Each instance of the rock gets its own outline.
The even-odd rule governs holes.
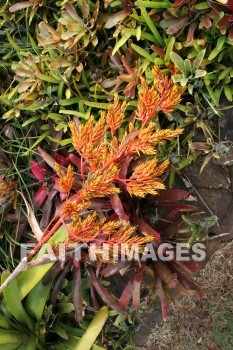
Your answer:
[[[163,320],[162,314],[160,309],[160,305],[159,301],[156,301],[156,302],[145,310],[144,311],[141,317],[140,322],[141,326],[137,334],[134,338],[134,342],[138,349],[139,346],[140,348],[141,349],[146,349],[145,345],[148,337],[151,333],[151,330],[159,323]]]
[[[197,192],[201,197],[207,205],[212,212],[220,219],[225,215],[231,203],[232,199],[232,195],[231,191],[224,189],[219,188],[215,189],[202,188],[198,188]],[[205,205],[201,199],[197,195],[198,203],[198,208],[199,208],[204,211],[209,215],[207,207]]]
[[[207,165],[206,165],[201,173],[200,172],[201,167],[206,156],[200,156],[196,161],[185,168],[184,171],[189,180],[191,181],[192,185],[198,188],[215,188],[213,189],[222,188],[229,188],[228,177],[228,173],[221,165],[217,164],[211,159]]]
[[[226,107],[229,107],[225,109],[224,108],[223,115],[219,117],[219,121],[220,137],[221,141],[228,141],[233,142],[233,107],[232,102],[226,101],[228,100],[223,99],[221,102],[221,106],[222,104]]]

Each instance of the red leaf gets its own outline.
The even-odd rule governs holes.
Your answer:
[[[42,284],[45,286],[52,282],[56,277],[62,270],[63,267],[61,261],[56,261],[54,264],[48,271],[44,276],[42,280]]]
[[[175,222],[179,220],[181,217],[183,212],[187,212],[196,211],[197,208],[194,206],[185,204],[177,203],[171,203],[167,204],[159,204],[158,207],[160,209],[166,210],[167,214],[163,216],[164,221],[160,223],[158,227],[159,227],[159,230],[163,230],[167,228],[170,224]]]
[[[67,199],[67,194],[62,192],[60,192],[60,201],[62,202]]]
[[[154,236],[155,240],[160,240],[160,234],[155,230],[147,223],[142,219],[140,218],[135,214],[131,214],[130,216],[132,217],[134,224],[138,226],[139,231],[144,232],[151,236]]]
[[[112,221],[117,221],[118,220],[118,216],[114,213],[112,214],[107,218],[107,222]]]
[[[177,273],[177,278],[180,283],[188,290],[195,290],[197,291],[200,298],[201,299],[206,299],[207,297],[206,293],[199,287],[196,283],[186,276],[185,276],[181,273],[179,268],[176,267],[178,266],[172,265],[172,267]]]
[[[36,178],[37,180],[42,181],[45,179],[45,169],[34,160],[31,160],[30,165],[30,169],[33,174]]]
[[[178,203],[162,203],[158,205],[158,208],[168,210],[166,211],[175,210],[181,212],[187,212],[196,211],[197,209],[195,206],[186,204]]]
[[[69,260],[66,264],[61,272],[57,278],[55,283],[53,287],[50,299],[50,303],[53,305],[55,305],[57,298],[59,292],[62,285],[64,279],[66,275],[69,271],[72,265],[72,260]]]
[[[81,159],[78,157],[71,153],[70,155],[69,153],[69,159],[79,170],[80,172],[81,166]]]
[[[48,195],[48,197],[45,203],[43,208],[43,212],[42,217],[40,222],[40,226],[42,230],[43,231],[47,226],[50,220],[50,218],[53,202],[54,196],[55,196],[57,192],[56,190],[52,190]]]
[[[89,209],[100,210],[108,209],[112,209],[111,203],[109,201],[98,199],[93,199],[91,202],[91,204],[89,208]]]
[[[168,269],[162,262],[158,261],[159,262],[155,262],[154,267],[154,269],[156,269],[157,274],[163,282],[167,284],[169,288],[175,288],[177,283],[177,278],[176,274],[172,274],[170,270],[168,270]]]
[[[63,166],[66,167],[69,165],[69,159],[66,159],[69,157],[64,157],[64,156],[58,153],[55,154],[55,159],[58,164]]]
[[[172,34],[176,33],[180,30],[184,28],[187,23],[189,22],[190,18],[190,16],[188,15],[185,16],[177,20],[170,24],[166,32],[168,34]]]
[[[156,200],[159,202],[175,202],[186,199],[189,195],[189,192],[182,190],[174,189],[170,189],[172,190],[165,190],[160,192],[160,194]]]
[[[114,309],[118,312],[122,314],[127,315],[128,313],[125,309],[120,306],[119,304],[113,297],[103,286],[97,278],[92,268],[90,267],[87,268],[91,280],[96,291],[103,301],[108,305]]]
[[[132,157],[128,156],[123,160],[122,164],[119,174],[119,178],[124,179],[127,177],[127,173],[129,165],[132,159]]]
[[[123,262],[119,262],[113,265],[109,265],[102,270],[102,274],[105,278],[113,275],[118,272],[122,269],[126,267],[131,265],[131,263],[130,262],[122,261]]]
[[[172,6],[174,9],[175,7],[175,10],[179,9],[183,4],[186,4],[190,2],[191,1],[185,0],[176,0]]]
[[[233,20],[233,15],[228,15],[224,14],[226,15],[220,20],[216,26],[218,28],[226,28],[230,25]]]
[[[78,157],[72,154],[68,154],[70,155],[68,156],[70,161],[76,166],[80,173],[81,171],[81,159]],[[89,171],[89,170],[87,166],[85,165],[87,164],[83,164],[83,171],[86,175]]]
[[[196,262],[192,260],[188,260],[190,261],[174,261],[174,264],[178,265],[183,271],[189,274],[196,274],[200,272],[200,265]]]
[[[158,55],[163,58],[165,57],[165,53],[161,48],[156,45],[152,45],[151,47],[154,52]]]
[[[233,28],[232,26],[229,30],[228,37],[229,40],[233,41]]]
[[[197,23],[193,22],[192,22],[189,27],[188,33],[187,35],[186,44],[188,45],[192,43],[194,39],[194,34],[197,27]]]
[[[59,191],[60,193],[59,182],[59,178],[58,177],[54,177],[54,180],[53,189]]]
[[[128,282],[125,287],[123,291],[119,300],[119,304],[123,307],[127,307],[129,304],[132,298],[132,294],[133,288],[134,277],[132,277]]]
[[[83,300],[82,289],[81,274],[81,270],[79,264],[77,265],[79,266],[74,266],[73,288],[73,301],[75,313],[75,318],[76,322],[81,322],[83,319]]]
[[[209,29],[211,27],[212,23],[212,22],[209,17],[208,15],[203,15],[205,16],[201,17],[200,22],[201,25],[202,23],[203,27],[205,27],[207,29]]]
[[[90,286],[90,291],[91,303],[94,310],[94,311],[98,311],[100,308],[100,307],[95,294],[95,290],[91,281]]]
[[[233,1],[232,0],[228,0],[227,6],[232,12],[233,10]]]
[[[113,195],[110,195],[110,201],[113,209],[117,215],[118,215],[119,219],[124,220],[128,220],[129,218],[127,214],[125,213],[122,202],[121,201],[119,195],[115,194],[111,194]]]
[[[133,289],[132,294],[133,304],[135,308],[138,308],[140,305],[140,292],[141,284],[143,276],[143,272],[144,272],[145,265],[141,265],[143,266],[138,267],[133,281]]]
[[[32,1],[27,1],[23,2],[17,3],[13,5],[9,8],[10,13],[11,12],[15,12],[22,9],[27,8],[31,6],[32,6],[34,5],[30,2]]]
[[[48,192],[44,187],[41,187],[35,194],[32,201],[33,203],[34,212],[35,211],[37,211],[40,206],[41,206],[48,195],[49,194],[49,190]]]
[[[174,17],[170,12],[166,11],[164,12],[163,13],[163,18],[168,19],[173,19]]]
[[[155,285],[156,291],[160,299],[162,312],[163,317],[164,321],[167,321],[168,319],[167,315],[167,311],[169,308],[169,304],[163,289],[162,283],[161,279],[157,276],[157,272],[156,270],[155,263],[153,263],[152,266],[154,273]]]

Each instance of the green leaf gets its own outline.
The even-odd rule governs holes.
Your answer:
[[[192,68],[191,63],[189,59],[185,59],[184,62],[185,70],[185,74],[187,78],[192,72]]]
[[[147,51],[143,49],[139,46],[135,44],[131,44],[131,47],[138,53],[142,56],[148,59],[149,61],[154,63],[154,59],[152,55],[150,55]]]
[[[20,299],[22,300],[35,286],[44,276],[51,267],[53,266],[54,262],[53,262],[39,266],[36,266],[24,271],[23,270],[17,278],[17,282],[19,291]],[[57,244],[64,241],[67,237],[67,230],[66,228],[63,224],[55,233],[51,239],[49,241],[50,243],[53,242]],[[44,244],[39,252],[37,256],[38,259],[43,256],[46,251],[46,244]]]
[[[157,9],[169,9],[171,6],[170,2],[160,1],[147,1],[139,0],[134,3],[135,6],[144,7],[152,8]]]
[[[179,55],[174,52],[171,52],[170,55],[170,57],[172,61],[179,70],[180,70],[184,75],[186,70],[185,68],[184,61]]]
[[[64,117],[61,115],[57,113],[48,113],[47,116],[45,116],[46,121],[47,119],[51,119],[57,122],[63,121]]]
[[[164,58],[164,62],[168,62],[170,59],[170,55],[173,49],[173,48],[175,41],[175,37],[172,36],[169,41],[167,45],[166,53]]]
[[[72,349],[74,350],[90,350],[95,341],[102,329],[108,317],[108,310],[106,306],[103,306],[98,312],[90,324],[82,337],[79,341],[77,345]]]
[[[216,46],[217,50],[221,50],[226,40],[226,36],[225,35],[221,35],[218,39],[217,41],[217,45]]]
[[[41,73],[38,73],[36,74],[38,78],[44,81],[50,82],[51,83],[59,84],[60,83],[60,79],[57,79],[46,75]]]
[[[203,10],[209,9],[210,7],[209,3],[206,1],[207,2],[202,2],[198,4],[195,5],[195,9],[200,11]]]
[[[19,323],[26,325],[32,330],[34,329],[34,325],[32,320],[29,316],[24,309],[23,305],[22,305],[19,291],[16,279],[15,279],[3,290],[3,294],[8,310]],[[11,272],[5,271],[4,271],[1,276],[1,283],[2,283],[9,277],[10,273]]]
[[[228,101],[232,102],[233,99],[232,94],[231,87],[230,89],[229,85],[225,84],[223,87],[224,91],[224,93],[226,97],[228,100]]]
[[[88,119],[89,117],[89,115],[84,113],[72,110],[61,110],[63,109],[59,110],[59,113],[67,115],[71,115],[79,117],[84,119]]]
[[[43,313],[46,302],[51,288],[51,283],[45,286],[41,283],[43,282],[41,280],[31,291],[28,295],[26,299],[25,306],[26,310],[29,314],[31,316],[34,318],[39,322],[42,318]]]
[[[74,104],[79,103],[80,99],[81,98],[76,97],[72,97],[74,98],[60,100],[59,103],[60,106],[66,106]]]
[[[15,349],[19,349],[21,344],[25,341],[25,335],[20,332],[13,330],[0,330],[0,344],[1,350],[8,350]],[[13,347],[9,347],[10,344]]]
[[[188,78],[183,77],[180,81],[181,86],[186,86],[188,81]]]
[[[138,42],[141,38],[141,35],[142,31],[141,30],[141,26],[138,26],[136,29],[136,38]]]
[[[51,102],[52,101],[42,101],[37,103],[36,103],[26,106],[28,105],[21,104],[16,107],[21,110],[31,111],[35,111],[39,109],[42,109],[48,106]]]
[[[32,117],[25,121],[22,125],[22,127],[24,127],[36,121],[42,117],[39,115]]]
[[[199,69],[197,70],[196,70],[195,74],[195,78],[200,78],[206,76],[207,72],[204,70]]]
[[[175,74],[175,76],[174,74],[172,78],[175,83],[180,82],[183,77],[183,75],[181,74]]]
[[[115,54],[120,48],[121,47],[127,42],[131,35],[132,34],[127,34],[125,33],[123,37],[118,41],[114,48],[112,52],[112,55],[116,55]]]
[[[74,311],[74,307],[73,303],[58,303],[60,304],[56,304],[56,311],[61,314],[73,312],[71,311]]]
[[[55,333],[63,339],[68,340],[69,338],[66,332],[63,328],[59,323],[57,323],[53,326],[52,331],[53,332]]]
[[[162,38],[154,24],[150,17],[147,13],[145,9],[146,8],[141,7],[140,9],[141,13],[149,28],[153,34],[155,38],[157,43],[162,46],[164,45],[164,42]]]
[[[219,105],[218,100],[214,93],[213,89],[208,85],[206,85],[206,88],[210,97],[211,98],[213,103],[214,103],[214,106],[218,106]]]
[[[206,49],[204,49],[200,51],[197,56],[195,60],[194,59],[193,68],[193,72],[194,72],[198,69],[199,69],[200,66],[203,60],[205,55]]]
[[[72,143],[72,139],[70,138],[65,139],[61,140],[59,140],[50,136],[47,137],[53,142],[57,143],[63,147]]]
[[[222,71],[218,77],[219,80],[222,80],[231,72],[232,68],[233,67],[228,67],[226,68]]]
[[[12,46],[14,50],[15,50],[17,54],[20,59],[23,59],[20,53],[20,51],[22,51],[21,47],[17,44],[15,40],[13,40],[8,31],[6,31],[6,35],[9,42]]]
[[[109,103],[105,103],[93,102],[85,100],[82,100],[83,104],[88,106],[90,107],[94,107],[100,109],[108,109]],[[78,111],[77,113],[79,113]]]

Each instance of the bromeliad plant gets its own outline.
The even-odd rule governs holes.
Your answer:
[[[44,280],[45,285],[58,276],[53,288],[51,299],[53,305],[56,301],[57,295],[63,279],[73,264],[74,279],[73,283],[75,318],[78,323],[83,320],[82,274],[85,266],[90,278],[90,296],[94,310],[98,309],[96,294],[107,304],[120,313],[127,315],[126,309],[132,297],[134,306],[138,307],[140,303],[140,289],[144,272],[149,272],[155,279],[155,288],[161,300],[163,313],[165,320],[168,305],[166,296],[163,290],[163,283],[187,293],[186,289],[200,289],[183,274],[188,271],[197,270],[197,266],[192,262],[185,264],[174,262],[172,270],[161,262],[153,262],[149,260],[139,266],[136,261],[116,262],[118,258],[110,249],[110,256],[103,255],[102,244],[106,242],[110,246],[125,244],[130,250],[135,243],[139,246],[139,252],[143,251],[145,244],[149,242],[157,249],[163,240],[160,234],[146,221],[140,208],[142,199],[149,196],[151,202],[158,202],[158,191],[165,189],[161,177],[169,167],[169,160],[159,159],[158,146],[161,142],[171,140],[182,133],[182,129],[172,130],[168,129],[160,130],[156,127],[158,112],[172,112],[177,106],[185,89],[177,87],[171,78],[163,75],[159,68],[155,67],[152,71],[154,81],[150,87],[142,77],[140,87],[137,108],[130,118],[126,117],[126,102],[120,103],[119,98],[115,96],[114,103],[109,105],[107,112],[103,112],[96,123],[93,116],[83,125],[76,120],[69,122],[75,152],[69,155],[70,163],[67,169],[57,163],[44,151],[40,149],[40,153],[49,166],[55,169],[59,179],[59,188],[65,199],[46,228],[38,243],[27,257],[27,262],[36,257],[39,260],[29,263],[34,265],[47,257],[45,245],[48,241],[52,242],[55,254],[59,253],[57,243],[64,242],[68,251],[63,265],[55,265]],[[101,275],[106,278],[127,267],[131,272],[131,277],[123,292],[119,302],[105,289],[100,280]],[[182,212],[193,210],[190,206],[180,205],[177,209],[174,203],[169,205],[160,205],[161,210],[167,211],[166,222],[175,221],[181,217]],[[53,262],[44,266],[40,266],[41,272],[36,275],[30,272],[31,280],[24,292],[24,298],[50,268]],[[86,244],[81,254],[81,261],[73,260],[71,244]],[[187,197],[186,192],[176,195],[165,195],[164,201],[173,202]],[[96,243],[97,264],[89,259],[93,253],[91,243]],[[18,282],[26,281],[29,270],[19,275]],[[122,137],[119,131],[123,124],[125,130]],[[0,287],[1,291],[7,286],[7,281]],[[163,225],[161,232],[168,227]],[[152,263],[152,269],[148,266]]]

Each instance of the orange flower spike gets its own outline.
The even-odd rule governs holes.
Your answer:
[[[158,182],[157,177],[161,175],[168,166],[170,161],[166,160],[158,167],[157,166],[158,159],[154,158],[150,160],[137,166],[129,180],[126,180],[126,186],[127,190],[131,195],[135,195],[139,197],[145,197],[146,194],[157,194],[157,189],[163,189],[166,187],[162,183]]]
[[[94,144],[98,144],[103,138],[106,132],[108,127],[106,123],[106,117],[104,112],[102,112],[100,118],[96,124],[95,126],[94,123],[94,119],[93,115],[91,118],[93,118],[93,122],[92,125],[93,125],[92,129],[88,135],[89,142],[91,142],[94,146]]]
[[[155,123],[151,122],[145,127],[141,129],[138,135],[136,143],[134,139],[130,140],[130,141],[127,148],[127,153],[130,155],[136,154],[139,155],[142,153],[149,155],[153,155],[157,153],[154,147],[153,140],[153,136],[155,133]]]
[[[74,180],[73,168],[70,164],[67,169],[67,173],[64,175],[62,175],[60,168],[61,167],[57,164],[55,164],[55,169],[59,177],[60,177],[59,182],[59,187],[62,192],[64,192],[69,193],[72,187]]]
[[[101,231],[101,227],[102,227],[106,220],[105,218],[103,219],[99,219],[97,212],[95,212],[87,216],[87,218],[83,220],[79,218],[78,217],[76,221],[71,222],[68,227],[68,232],[71,239],[74,240],[86,242],[89,241],[94,241]]]
[[[143,244],[154,240],[154,237],[150,236],[139,236],[136,232],[136,227],[132,226],[130,222],[128,221],[123,221],[118,229],[113,232],[113,234],[109,236],[109,243],[114,244],[118,243],[119,244],[126,244],[130,245],[135,244]]]
[[[156,131],[152,136],[151,134],[150,140],[150,144],[154,146],[154,147],[159,143],[166,140],[171,140],[182,133],[183,131],[183,129],[179,129],[175,130],[163,129],[165,130],[160,130]]]
[[[165,170],[169,165],[170,164],[169,160],[166,159],[165,161],[158,166],[156,168],[153,174],[153,176],[156,176],[157,177],[163,174]]]
[[[105,223],[104,223],[103,227],[101,229],[101,234],[106,235],[114,234],[113,233],[114,231],[119,229],[122,224],[122,221],[109,221]]]
[[[160,110],[166,113],[172,112],[177,106],[180,102],[181,100],[181,96],[186,89],[186,87],[183,87],[179,89],[177,86],[173,85],[172,89],[167,93],[167,96],[161,104]]]
[[[172,75],[180,74],[180,71],[173,63],[169,62],[168,62],[164,64],[166,65],[166,66],[170,71]]]
[[[79,127],[77,127],[73,121],[69,123],[69,125],[71,132],[72,139],[72,143],[78,153],[81,153],[83,146],[87,140],[86,135],[82,135],[82,132],[83,126],[79,125]],[[84,136],[84,140],[83,138]]]
[[[139,92],[138,103],[137,114],[137,118],[143,122],[145,123],[156,117],[157,110],[158,108],[158,104],[160,100],[160,96],[158,92],[153,88],[149,88],[144,78],[141,78],[141,82],[142,88]]]
[[[115,164],[111,164],[106,170],[100,169],[96,170],[93,174],[91,174],[89,178],[85,184],[82,190],[79,191],[79,196],[80,200],[88,200],[92,198],[100,197],[104,197],[109,195],[112,194],[116,194],[120,192],[119,188],[116,187],[114,183],[115,179],[117,178],[119,173],[119,169]]]
[[[104,112],[101,116],[101,117],[97,123],[95,125],[95,120],[93,116],[91,116],[85,125],[80,124],[78,128],[73,121],[69,124],[71,132],[72,138],[72,142],[76,150],[79,154],[81,154],[83,149],[86,145],[88,143],[92,144],[93,146],[99,143],[103,138],[107,129],[106,121]]]
[[[74,202],[70,200],[66,200],[66,201],[62,207],[62,213],[71,218],[75,220],[76,219],[77,219],[79,213],[89,208],[91,204],[91,201],[89,201],[78,203]]]
[[[113,135],[123,122],[125,117],[126,101],[125,101],[122,103],[119,102],[119,98],[116,94],[114,97],[114,103],[109,105],[108,108],[107,118],[107,122],[111,130],[111,134]]]
[[[117,149],[118,149],[118,141],[114,136],[113,138],[110,142],[107,140],[102,141],[98,146],[94,147],[89,143],[86,147],[83,148],[83,156],[86,162],[89,163],[89,168],[90,172],[93,172],[98,169],[102,168],[104,164],[105,164],[113,159]]]

